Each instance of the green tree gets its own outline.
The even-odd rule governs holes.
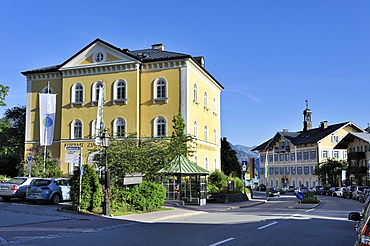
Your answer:
[[[181,114],[179,114],[174,116],[172,121],[173,123],[173,130],[170,141],[169,154],[171,155],[171,159],[179,155],[188,156],[193,156],[194,152],[194,140],[192,136],[185,134],[185,131],[186,125],[183,118],[182,119]]]
[[[5,102],[4,102],[7,95],[8,95],[9,88],[10,87],[6,86],[0,84],[0,106],[6,106]]]
[[[340,160],[332,158],[328,158],[319,164],[319,166],[315,169],[314,174],[318,176],[319,181],[323,184],[325,184],[327,180],[329,184],[333,186],[337,185],[340,181],[340,175],[342,174],[342,170],[346,169],[347,167],[347,162]]]
[[[102,188],[99,182],[99,180],[95,170],[93,166],[89,165],[84,165],[84,170],[83,174],[81,178],[82,182],[81,183],[81,195],[80,208],[96,212],[98,211],[101,205],[102,192]],[[80,177],[80,170],[76,169],[73,173],[73,175],[70,180],[71,189],[70,190],[70,194],[73,204],[78,204],[79,197]]]
[[[25,106],[19,106],[5,111],[4,118],[0,119],[0,142],[2,143],[0,147],[0,167],[1,173],[11,176],[16,176],[19,172],[19,165],[23,159],[24,155],[24,147],[25,125],[25,120],[26,110]]]
[[[236,151],[232,149],[229,142],[228,142],[226,137],[221,138],[221,170],[228,176],[231,174],[236,177],[241,177],[241,167],[238,160]]]
[[[55,177],[62,177],[63,173],[60,169],[60,163],[59,159],[55,158],[52,157],[52,155],[51,151],[47,149],[46,152],[45,159],[45,163],[44,160],[44,148],[41,146],[37,146],[39,147],[34,147],[28,150],[30,154],[31,157],[32,155],[31,168],[31,176],[36,177],[50,178]],[[27,160],[23,162],[23,165],[20,171],[20,174],[26,176],[28,173],[28,164],[24,164],[29,162]]]

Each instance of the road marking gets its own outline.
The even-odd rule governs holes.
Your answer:
[[[309,212],[313,211],[315,209],[310,209],[305,211],[306,213]]]
[[[290,218],[298,216],[300,216],[300,214],[295,214],[291,216],[290,217]]]
[[[227,242],[236,239],[234,238],[229,238],[227,239],[226,239],[222,241],[218,242],[214,244],[208,245],[211,246],[216,246]]]
[[[267,227],[271,226],[278,223],[279,222],[273,222],[271,223],[266,225],[258,228],[256,229],[263,229]]]

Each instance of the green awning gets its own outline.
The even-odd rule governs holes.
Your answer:
[[[170,168],[161,170],[158,172],[164,173],[192,175],[207,175],[211,173],[207,170],[197,165],[184,156],[177,156],[171,163],[171,164]]]

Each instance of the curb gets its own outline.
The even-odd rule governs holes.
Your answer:
[[[312,209],[317,207],[321,205],[322,203],[322,201],[321,201],[318,203],[313,205],[307,204],[303,204],[305,205],[299,204],[297,203],[290,206],[288,206],[288,208],[293,209]],[[306,205],[308,206],[305,206]]]

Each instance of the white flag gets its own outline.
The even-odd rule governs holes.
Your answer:
[[[49,146],[51,145],[53,141],[54,127],[55,123],[56,103],[56,94],[50,94],[41,93],[39,94],[40,122],[40,145],[43,146]]]
[[[99,84],[100,88],[99,91],[97,116],[96,125],[96,137],[100,136],[104,127],[103,124],[103,107],[105,100],[105,88],[104,84],[100,85]]]

